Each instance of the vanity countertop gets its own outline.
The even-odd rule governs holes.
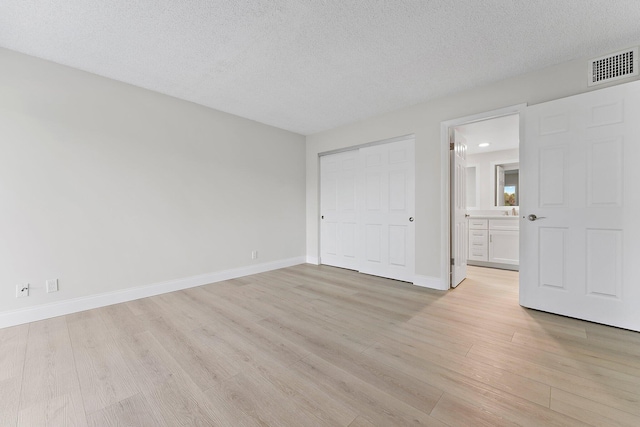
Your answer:
[[[488,215],[472,215],[467,219],[499,219],[512,220],[516,220],[520,218],[518,215]]]

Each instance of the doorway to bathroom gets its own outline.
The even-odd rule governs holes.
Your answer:
[[[448,220],[450,265],[449,274],[451,287],[455,289],[467,276],[467,265],[494,269],[518,271],[519,267],[519,222],[520,178],[519,155],[520,133],[520,112],[525,106],[519,105],[478,115],[458,119],[443,123],[443,133],[447,136],[449,164],[449,205]]]

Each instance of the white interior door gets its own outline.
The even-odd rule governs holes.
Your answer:
[[[466,142],[461,135],[456,135],[454,139],[453,148],[451,151],[451,198],[451,256],[453,260],[451,271],[451,286],[455,287],[459,284],[466,278],[467,270],[467,260],[469,240],[468,223],[466,216],[467,209],[466,196],[466,157],[467,147]]]
[[[359,266],[357,257],[358,241],[358,205],[357,198],[358,150],[339,153],[320,157],[321,180],[320,185],[321,189],[320,252],[322,264],[357,270]]]
[[[528,107],[525,111],[525,138],[521,148],[522,193],[521,215],[520,302],[523,306],[601,323],[640,331],[640,221],[636,216],[640,209],[640,119],[640,82],[634,82]]]
[[[415,258],[415,224],[414,220],[415,192],[414,171],[415,167],[414,152],[414,139],[367,147],[360,150],[362,196],[360,199],[361,203],[360,252],[362,259],[360,266],[360,272],[411,282],[414,280]]]

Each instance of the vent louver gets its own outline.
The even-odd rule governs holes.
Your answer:
[[[638,75],[638,47],[634,48],[593,59],[589,63],[589,75],[588,86],[606,83],[611,81]]]

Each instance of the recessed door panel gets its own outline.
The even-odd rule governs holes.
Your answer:
[[[587,281],[586,286],[588,295],[614,298],[621,299],[622,279],[622,234],[621,230],[587,229],[586,248],[586,265],[587,269],[586,274]]]
[[[337,205],[337,187],[336,180],[335,176],[328,176],[323,183],[321,191],[321,196],[323,203],[323,207],[326,212],[335,212]]]
[[[341,181],[339,188],[337,186],[338,202],[337,206],[339,210],[346,212],[355,212],[357,203],[356,194],[356,184],[355,173],[352,175],[345,175]]]
[[[566,262],[566,243],[568,230],[565,228],[550,228],[542,227],[538,229],[539,237],[539,275],[539,286],[548,287],[558,289],[566,290],[566,274],[565,270]]]
[[[382,177],[381,173],[377,172],[367,173],[365,180],[365,198],[366,196],[364,209],[368,211],[380,211],[381,207],[382,199]]]
[[[540,207],[566,207],[568,202],[566,186],[568,185],[566,177],[569,154],[568,146],[563,145],[558,146],[544,147],[539,150],[539,170],[537,175],[539,180],[539,193]]]
[[[350,258],[355,260],[357,253],[357,222],[344,222],[342,225],[341,237],[340,241],[342,245],[342,253],[344,257]]]
[[[593,141],[588,143],[587,188],[587,204],[592,207],[616,206],[620,207],[622,204],[622,198],[623,190],[622,186],[623,174],[623,159],[622,138]]]
[[[615,102],[591,106],[589,109],[589,120],[587,125],[590,127],[603,126],[624,122],[624,105],[622,100],[620,100]]]
[[[409,161],[410,149],[404,147],[400,147],[395,149],[391,149],[389,152],[389,164],[403,163],[404,162]]]
[[[393,171],[389,173],[389,209],[392,211],[406,211],[407,203],[406,172],[401,170],[402,171]]]
[[[389,263],[395,266],[404,267],[407,263],[406,253],[407,245],[407,226],[395,225],[391,225],[389,228]]]
[[[366,168],[370,168],[372,167],[381,166],[382,164],[382,153],[368,153],[364,154],[365,158],[365,162]]]
[[[539,116],[539,135],[550,135],[569,131],[569,115],[564,113],[558,114],[554,114],[552,112]]]
[[[337,255],[337,251],[338,241],[337,242],[338,235],[337,231],[338,229],[338,224],[335,222],[325,222],[323,226],[323,248],[327,255]]]
[[[366,242],[365,261],[368,262],[374,262],[379,264],[382,260],[381,258],[382,252],[382,226],[379,224],[365,224],[365,238]]]

